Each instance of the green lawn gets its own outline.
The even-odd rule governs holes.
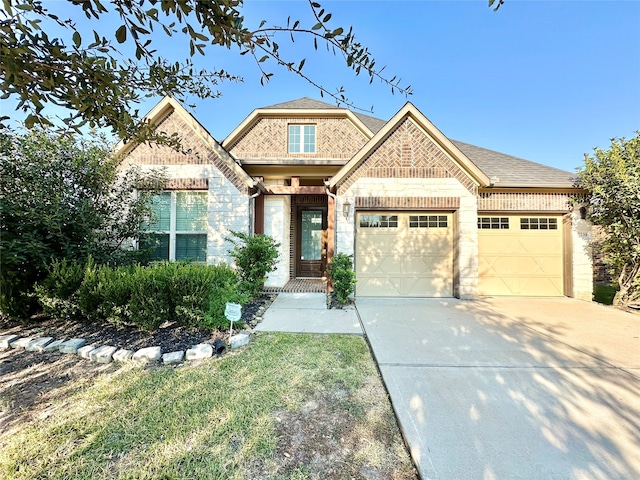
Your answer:
[[[355,336],[272,334],[261,334],[245,349],[195,365],[144,369],[130,365],[97,377],[92,385],[62,400],[53,416],[22,427],[17,433],[4,439],[0,433],[0,478],[147,479],[363,478],[362,472],[372,472],[378,478],[416,478],[396,425],[391,408],[364,340]]]

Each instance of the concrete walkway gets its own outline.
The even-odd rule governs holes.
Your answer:
[[[390,299],[358,298],[357,307],[413,458],[423,479],[640,479],[640,317],[595,304],[564,298],[509,298],[469,301],[450,299]]]
[[[363,335],[362,329],[355,309],[326,309],[326,293],[279,293],[276,299],[264,314],[262,322],[256,327],[255,331],[270,331],[300,333],[323,333],[352,334]]]

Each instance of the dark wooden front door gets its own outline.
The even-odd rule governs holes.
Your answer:
[[[297,248],[296,277],[322,277],[326,267],[327,241],[327,207],[298,207],[297,218]]]

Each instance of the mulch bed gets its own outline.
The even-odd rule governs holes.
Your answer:
[[[0,334],[14,334],[23,337],[51,337],[58,339],[83,338],[90,344],[109,345],[130,350],[154,346],[160,346],[163,352],[168,352],[188,349],[193,345],[204,343],[213,343],[216,339],[228,337],[229,331],[221,331],[180,326],[175,323],[163,324],[156,332],[148,332],[134,326],[119,326],[111,324],[98,324],[84,322],[80,320],[68,321],[63,321],[43,316],[36,316],[27,321],[19,321],[0,316]],[[243,306],[242,320],[250,329],[254,328],[261,319],[262,312],[275,300],[275,295],[265,294],[252,303]]]

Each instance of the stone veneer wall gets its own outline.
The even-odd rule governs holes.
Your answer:
[[[159,130],[167,132],[180,132],[183,147],[192,153],[184,154],[165,146],[151,146],[144,144],[136,146],[127,156],[124,162],[124,167],[136,165],[143,169],[164,169],[168,178],[168,190],[208,190],[208,207],[207,262],[211,264],[224,262],[231,264],[232,260],[228,253],[231,245],[224,240],[231,230],[249,233],[250,204],[248,187],[185,121],[173,111],[159,123]]]
[[[265,287],[282,287],[288,282],[290,274],[290,265],[291,259],[290,255],[291,245],[290,231],[291,231],[291,195],[267,195],[264,201],[264,234],[271,236],[276,242],[280,243],[278,263],[275,270],[268,275]],[[267,183],[271,185],[284,185],[284,180],[275,180]]]
[[[238,140],[227,149],[237,158],[260,158],[271,159],[302,158],[341,159],[346,161],[352,157],[369,139],[346,118],[293,118],[261,118]],[[312,154],[298,153],[292,154],[288,153],[288,124],[316,124],[316,152]]]
[[[587,220],[580,219],[580,211],[573,211],[571,214],[572,226],[572,254],[573,276],[573,297],[580,300],[592,301],[593,297],[593,265],[592,250],[590,244],[592,238],[591,225]]]
[[[346,201],[357,206],[351,208],[348,218],[338,214],[336,252],[354,254],[355,222],[356,207],[375,209],[375,202],[387,203],[384,208],[436,210],[445,209],[456,212],[458,237],[454,239],[454,254],[456,271],[452,273],[454,280],[454,293],[461,298],[474,298],[477,292],[478,270],[477,207],[477,186],[455,161],[437,145],[433,139],[410,118],[406,118],[389,135],[360,165],[338,185],[337,211],[342,212]],[[393,197],[386,201],[383,197]]]
[[[170,189],[177,190],[204,190],[200,187],[205,180],[208,185],[208,220],[207,243],[207,263],[212,264],[224,263],[231,264],[234,260],[227,254],[232,245],[223,239],[229,235],[231,230],[249,234],[250,204],[249,196],[239,193],[233,184],[212,165],[169,165],[160,167],[156,166],[146,165],[141,169],[156,169],[163,168],[170,179]],[[188,186],[196,184],[197,188],[188,188]],[[203,182],[197,182],[200,178]]]

